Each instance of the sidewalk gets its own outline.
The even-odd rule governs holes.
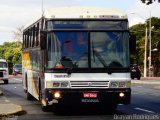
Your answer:
[[[141,77],[141,80],[160,80],[160,77]]]
[[[20,115],[25,113],[25,112],[22,107],[22,106],[11,103],[8,99],[7,101],[6,99],[3,95],[3,93],[0,89],[0,118],[6,117],[12,115]]]
[[[147,84],[160,84],[160,77],[141,77],[141,79],[139,80],[135,79],[133,80],[132,78],[131,83]]]
[[[139,80],[135,79],[130,81],[132,82],[130,83],[135,84],[149,84],[152,85],[150,84],[155,85],[153,88],[153,89],[160,90],[160,77],[143,77]]]

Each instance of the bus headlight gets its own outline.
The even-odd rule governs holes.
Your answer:
[[[110,87],[113,88],[117,88],[118,86],[118,82],[111,82]]]
[[[51,82],[47,81],[46,84],[46,88],[52,88],[53,86],[53,82]]]
[[[69,82],[65,81],[59,82],[47,81],[46,84],[46,88],[62,88],[60,87],[64,88],[69,87]]]
[[[131,88],[131,81],[127,81],[129,82],[126,82],[126,88]]]
[[[53,82],[53,87],[60,87],[60,82]]]
[[[130,88],[131,86],[131,82],[129,81],[125,82],[111,82],[110,85],[111,88]]]
[[[119,87],[124,88],[122,87],[126,87],[126,86],[125,82],[119,82]]]
[[[67,82],[61,82],[61,87],[69,87],[69,83]]]

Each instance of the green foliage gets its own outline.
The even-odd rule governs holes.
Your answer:
[[[6,42],[2,45],[0,45],[0,58],[6,59],[9,64],[9,66],[12,66],[14,64],[21,64],[22,62],[22,54],[21,56],[22,43],[18,42]]]
[[[160,0],[141,0],[141,2],[147,5],[149,5],[156,1],[160,3]]]
[[[138,24],[131,27],[130,28],[130,32],[133,32],[136,36],[137,41],[136,42],[136,54],[133,56],[131,56],[131,61],[132,63],[136,63],[141,65],[141,68],[143,68],[144,53],[145,51],[145,37],[146,27],[148,28],[147,35],[148,35],[147,56],[149,56],[149,21],[151,19],[149,19],[147,20],[146,21],[146,25],[145,23],[143,24]],[[151,47],[152,49],[156,48],[158,43],[160,40],[159,38],[160,34],[160,18],[154,17],[152,17],[151,20],[151,25],[153,29],[152,28],[151,37]],[[154,57],[152,57],[152,63],[154,66]],[[156,67],[159,64],[155,64]],[[159,56],[158,54],[157,56]]]

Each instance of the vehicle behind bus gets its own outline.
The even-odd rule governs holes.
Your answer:
[[[6,60],[2,59],[0,59],[0,80],[3,80],[4,82],[4,84],[8,84],[9,72],[8,68],[8,64]]]

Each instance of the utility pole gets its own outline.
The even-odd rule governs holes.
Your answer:
[[[44,14],[44,5],[43,0],[42,1],[42,7],[41,5],[42,9],[42,18]]]
[[[144,61],[144,77],[148,76],[147,75],[147,61],[146,63],[147,59],[147,48],[148,38],[147,31],[148,33],[147,24],[146,22],[146,27],[145,40],[145,48]]]
[[[149,77],[151,77],[151,69],[152,63],[151,50],[152,49],[151,46],[151,33],[152,29],[151,24],[151,13],[150,11],[150,15],[149,26]]]

